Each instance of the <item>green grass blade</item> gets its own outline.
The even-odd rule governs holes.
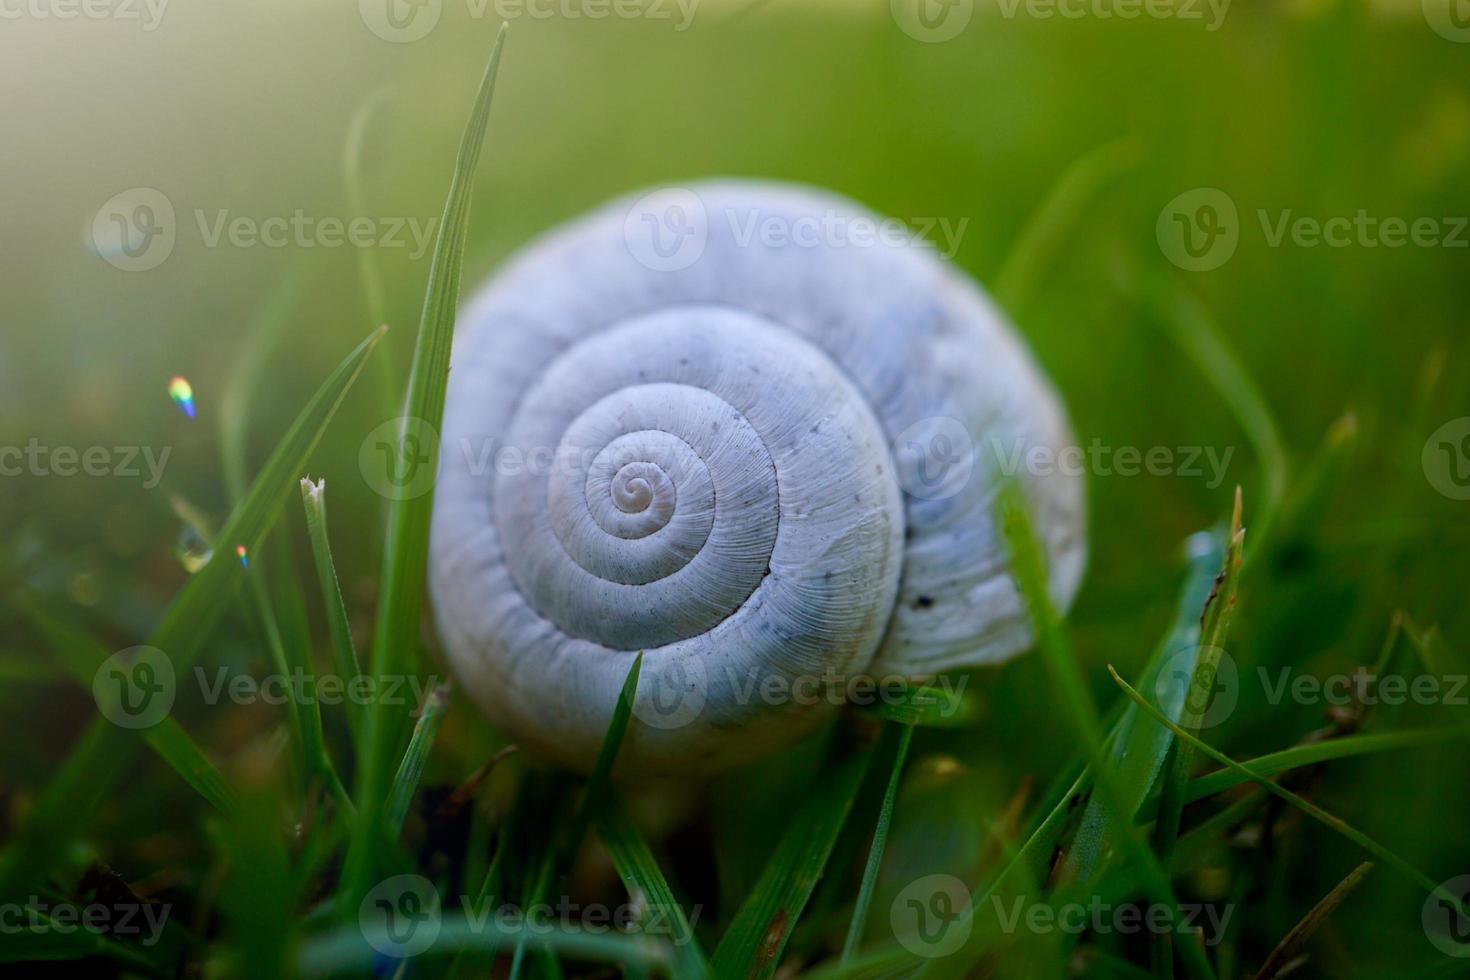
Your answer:
[[[166,716],[162,721],[143,731],[145,740],[161,758],[208,802],[224,814],[236,811],[238,799],[217,768],[175,719]],[[10,605],[33,622],[51,644],[68,671],[77,682],[90,690],[96,672],[112,653],[82,628],[55,617],[27,595],[19,594],[11,597]]]
[[[753,892],[746,899],[712,958],[715,975],[720,978],[764,978],[773,976],[793,928],[821,876],[867,770],[872,754],[871,747],[830,764],[815,776],[812,792],[790,818],[777,846]]]
[[[1218,751],[1158,712],[1109,665],[1109,673],[1125,693],[1158,721],[1174,730],[1175,734],[1198,751],[1296,807],[1304,813],[1342,835],[1395,869],[1428,893],[1459,907],[1470,918],[1470,909],[1463,904],[1461,897],[1452,895],[1411,863],[1341,819],[1272,781],[1264,775]]]
[[[271,550],[253,560],[247,579],[247,586],[269,650],[277,669],[283,677],[302,678],[307,696],[286,698],[288,718],[295,737],[293,746],[308,776],[320,779],[341,806],[350,811],[353,807],[326,747],[314,669],[310,656],[311,641],[299,584],[296,580],[287,535],[277,532]],[[276,584],[273,589],[266,579],[268,574]]]
[[[1136,167],[1142,156],[1140,147],[1131,139],[1122,139],[1097,147],[1074,162],[1063,174],[1029,222],[994,280],[994,294],[998,302],[1013,315],[1019,315],[1031,299],[1048,266],[1054,261],[1066,238],[1087,206],[1105,185]]]
[[[1257,974],[1255,980],[1274,980],[1285,973],[1303,945],[1357,886],[1373,866],[1372,862],[1362,862],[1314,906],[1306,916],[1294,926],[1272,951]]]
[[[893,815],[896,797],[914,729],[913,725],[899,725],[893,764],[882,800],[867,860],[842,954],[843,961],[850,962],[855,959],[878,877]]]
[[[1421,747],[1462,738],[1465,732],[1457,728],[1445,727],[1419,730],[1343,737],[1305,744],[1257,757],[1242,764],[1259,775],[1272,776],[1303,767],[1334,760]],[[1249,777],[1240,771],[1224,768],[1193,779],[1188,785],[1185,795],[1186,803],[1201,800],[1249,781]]]
[[[304,477],[301,485],[306,521],[332,645],[335,668],[344,685],[351,685],[362,673],[351,633],[348,615],[330,545],[325,498],[325,480],[314,482]],[[348,725],[352,733],[354,748],[360,751],[363,725],[363,708],[355,698],[344,698]]]
[[[1203,690],[1213,694],[1216,672],[1234,613],[1243,556],[1244,531],[1241,527],[1241,502],[1238,492],[1231,527],[1230,542],[1224,562],[1202,615],[1201,643],[1188,690],[1196,692]],[[1167,866],[1169,854],[1177,837],[1193,762],[1193,753],[1188,744],[1175,741],[1170,753],[1171,763],[1166,769],[1160,791],[1160,808],[1155,830],[1156,847]],[[1186,697],[1177,722],[1188,731],[1198,733],[1209,702],[1199,707],[1192,698]]]
[[[709,965],[695,937],[693,925],[685,913],[646,842],[638,831],[622,802],[614,793],[609,793],[597,810],[596,821],[600,835],[629,894],[640,899],[654,918],[651,922],[646,915],[640,931],[648,933],[664,927],[672,934],[677,977],[699,980],[709,975]]]
[[[436,736],[450,702],[448,685],[440,685],[427,695],[407,749],[401,761],[391,789],[385,818],[390,833],[397,836],[401,831],[419,784]]]
[[[1106,742],[1100,720],[1078,668],[1067,637],[1049,596],[1043,558],[1026,509],[1027,505],[1018,484],[1012,480],[1002,487],[997,502],[999,525],[1011,558],[1013,576],[1030,612],[1041,652],[1064,708],[1092,764],[1095,788],[1115,817],[1115,844],[1122,855],[1143,871],[1146,889],[1152,900],[1180,915],[1178,903],[1165,870],[1135,831],[1121,789],[1117,786],[1116,774],[1105,755]],[[1191,942],[1179,946],[1192,977],[1213,979],[1214,973],[1200,948]]]
[[[1189,564],[1173,623],[1142,676],[1152,678],[1155,692],[1159,686],[1158,671],[1183,653],[1199,646],[1200,614],[1207,601],[1224,556],[1223,535],[1200,532],[1189,539]],[[1175,738],[1168,730],[1139,720],[1137,708],[1123,699],[1127,706],[1121,717],[1110,754],[1125,805],[1133,814],[1141,809],[1163,770]],[[1099,798],[1089,800],[1067,855],[1069,872],[1080,880],[1092,880],[1105,860],[1105,845],[1112,835],[1111,814]],[[1188,679],[1179,679],[1161,700],[1169,703],[1173,712],[1183,711]]]
[[[528,907],[541,904],[557,876],[569,868],[595,814],[608,794],[608,785],[630,721],[643,659],[642,652],[634,660],[618,696],[612,716],[578,809],[563,831],[554,838],[532,888]],[[511,973],[513,979],[519,976],[526,949],[524,939],[516,946]]]
[[[503,26],[494,45],[461,143],[433,255],[411,373],[406,416],[421,420],[436,432],[442,421],[474,173],[486,131],[505,34]],[[395,500],[389,510],[379,607],[370,670],[379,682],[389,675],[408,676],[416,668],[434,493],[411,499]],[[356,908],[372,877],[374,855],[384,835],[380,824],[388,786],[388,769],[400,743],[406,719],[404,713],[378,703],[368,714],[366,750],[360,762],[357,801],[362,816],[350,847],[343,882],[348,898],[343,907]],[[425,449],[429,466],[438,467],[439,448],[435,439]]]
[[[974,723],[981,711],[973,697],[967,696],[962,687],[937,683],[920,685],[905,684],[902,688],[894,691],[892,696],[876,699],[875,704],[862,706],[860,709],[882,719],[906,725],[929,728],[960,728]]]
[[[180,673],[193,662],[235,593],[244,571],[228,543],[235,542],[257,550],[279,515],[290,490],[384,331],[380,329],[357,347],[320,388],[284,436],[244,500],[233,513],[220,536],[220,546],[206,565],[188,580],[154,632],[148,644],[166,652]],[[26,891],[40,879],[52,858],[81,832],[99,805],[136,757],[139,742],[100,717],[87,728],[60,771],[39,798],[0,861],[0,898]]]

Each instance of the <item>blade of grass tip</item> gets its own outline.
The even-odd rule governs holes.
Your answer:
[[[1193,695],[1202,691],[1212,696],[1215,689],[1215,677],[1234,614],[1243,557],[1242,498],[1238,488],[1231,523],[1230,542],[1223,565],[1202,613],[1199,651],[1179,722],[1186,730],[1198,733],[1210,702],[1199,704]],[[1176,741],[1171,750],[1171,764],[1166,767],[1160,791],[1160,807],[1155,829],[1155,847],[1167,868],[1171,850],[1177,837],[1193,762],[1193,753],[1187,744]]]
[[[1341,819],[1219,751],[1162,715],[1109,665],[1109,672],[1123,691],[1161,723],[1173,729],[1178,737],[1189,743],[1194,749],[1226,767],[1239,773],[1246,779],[1287,802],[1364,849],[1429,893],[1449,903],[1470,918],[1470,909],[1459,896],[1454,896],[1411,863]]]
[[[1161,673],[1167,663],[1170,667],[1193,651],[1198,658],[1202,612],[1214,587],[1218,572],[1225,559],[1226,535],[1222,532],[1198,532],[1186,542],[1188,566],[1172,626],[1160,642],[1140,677],[1153,677],[1153,690],[1172,715],[1183,711],[1189,688],[1189,677],[1179,677],[1179,672]],[[1157,803],[1157,781],[1164,770],[1174,742],[1173,734],[1138,717],[1137,707],[1121,697],[1122,711],[1110,752],[1125,803],[1135,814],[1143,810],[1152,789]],[[1111,813],[1100,798],[1089,799],[1065,857],[1067,874],[1078,880],[1091,881],[1105,863],[1107,844],[1112,834]]]
[[[1143,155],[1137,141],[1125,138],[1095,148],[1075,161],[1062,175],[1026,226],[994,281],[994,290],[997,301],[1014,316],[1018,316],[1031,299],[1048,266],[1052,264],[1064,240],[1091,201],[1105,185],[1136,167]]]
[[[1348,736],[1300,745],[1254,758],[1242,764],[1263,776],[1273,776],[1307,766],[1334,760],[1422,747],[1462,738],[1464,732],[1452,727],[1442,727],[1389,733]],[[1220,769],[1191,780],[1184,795],[1185,803],[1196,802],[1249,781],[1244,774],[1230,769]]]
[[[653,923],[665,925],[672,932],[676,977],[701,980],[709,975],[709,965],[695,936],[693,926],[659,866],[649,846],[637,829],[620,798],[611,790],[598,809],[596,816],[598,830],[618,873],[635,904],[645,906],[652,917],[652,921],[645,917],[643,932],[651,932]]]
[[[1406,615],[1402,615],[1403,629],[1418,657],[1426,670],[1436,677],[1443,678],[1450,674],[1452,669],[1448,652],[1440,649],[1437,644],[1442,639],[1437,628],[1421,629],[1414,620]],[[1462,712],[1454,714],[1463,734],[1470,737],[1470,718]]]
[[[306,521],[332,645],[335,668],[344,685],[353,685],[362,672],[351,634],[349,619],[330,545],[325,498],[325,480],[314,482],[304,477],[301,485]],[[345,698],[346,713],[355,751],[360,752],[363,724],[363,710],[357,699]]]
[[[222,388],[219,403],[220,446],[225,486],[232,504],[242,499],[248,486],[247,441],[254,397],[272,355],[278,347],[303,294],[306,278],[300,268],[293,268],[270,288],[243,330],[245,341],[236,358],[236,369],[231,372]]]
[[[27,892],[45,872],[50,860],[79,834],[103,797],[127,771],[140,743],[100,716],[89,725],[57,775],[39,797],[0,860],[0,897]],[[358,346],[319,389],[279,443],[252,488],[226,524],[219,540],[258,548],[280,514],[287,495],[384,331],[380,329]],[[148,642],[171,658],[177,673],[188,669],[230,601],[244,572],[232,548],[222,547],[182,588]]]
[[[767,978],[774,974],[793,928],[817,884],[863,780],[873,753],[870,745],[817,773],[811,793],[789,819],[777,847],[752,893],[746,899],[715,952],[712,965],[717,977]]]
[[[406,413],[436,432],[442,420],[474,173],[486,132],[505,35],[503,24],[489,59],[460,147],[433,255],[411,374]],[[416,665],[434,492],[417,497],[392,501],[389,508],[378,614],[370,665],[371,675],[380,682],[389,675],[408,676]],[[357,798],[361,819],[348,854],[342,881],[348,899],[342,907],[355,909],[365,895],[372,876],[374,855],[383,836],[381,822],[391,762],[400,743],[405,718],[385,705],[377,704],[367,713],[366,750],[360,762]],[[439,452],[436,438],[423,447],[429,466],[437,468]]]
[[[1010,555],[1015,583],[1028,608],[1043,658],[1068,716],[1092,764],[1095,789],[1113,812],[1121,849],[1143,872],[1146,890],[1153,901],[1169,909],[1182,920],[1182,915],[1168,875],[1133,827],[1114,773],[1106,758],[1103,729],[1072,652],[1070,642],[1051,602],[1042,556],[1019,485],[1013,478],[1003,485],[997,497],[998,522]],[[1185,942],[1179,948],[1192,977],[1214,979],[1214,974],[1199,944]]]
[[[1294,926],[1273,950],[1255,976],[1255,980],[1273,980],[1282,975],[1303,945],[1358,885],[1366,874],[1373,868],[1372,862],[1362,862],[1314,906],[1304,918]]]
[[[1084,752],[1062,769],[1039,809],[1040,816],[1006,862],[974,891],[972,907],[986,907],[1023,872],[1028,881],[1046,878],[1049,862],[1057,848],[1076,803],[1085,797],[1091,786],[1092,770]],[[1202,608],[1224,554],[1223,545],[1217,545],[1212,534],[1193,535],[1188,552],[1190,564],[1180,602],[1175,627],[1139,672],[1140,680],[1154,675],[1162,662],[1172,653],[1188,625],[1188,643],[1194,643],[1198,637],[1197,609]],[[1107,749],[1116,759],[1124,742],[1132,736],[1136,707],[1124,696],[1109,709]],[[977,961],[981,951],[981,935],[972,932],[972,939],[951,957],[928,965],[924,974],[957,975]],[[954,963],[960,967],[951,974],[935,966]],[[1106,811],[1101,809],[1100,825],[1106,825]],[[1098,833],[1099,849],[1105,839]]]
[[[898,732],[893,764],[885,790],[853,913],[841,956],[843,962],[850,962],[855,959],[880,869],[894,810],[897,793],[914,729],[912,724],[897,724]]]
[[[1235,352],[1227,346],[1216,323],[1196,298],[1182,286],[1156,273],[1151,273],[1135,288],[1157,322],[1223,397],[1241,425],[1260,459],[1265,481],[1265,492],[1255,535],[1262,542],[1267,541],[1289,484],[1290,459],[1269,404]]]
[[[363,100],[352,116],[343,148],[342,169],[344,190],[349,212],[354,216],[368,214],[362,169],[368,131],[373,121],[390,99],[394,86],[384,84]],[[355,249],[358,269],[370,323],[388,323],[386,296],[375,248]],[[397,409],[397,369],[391,350],[385,350],[378,360],[377,378],[379,391],[380,410],[389,418]]]
[[[450,689],[448,685],[439,685],[429,692],[425,699],[407,749],[401,761],[391,789],[385,817],[389,832],[396,836],[400,834],[419,784],[436,736],[450,703]]]
[[[221,773],[175,719],[166,716],[161,722],[143,731],[145,740],[161,758],[209,803],[224,814],[234,812],[239,800]],[[111,655],[110,651],[82,628],[55,617],[28,593],[17,593],[10,597],[9,604],[34,624],[52,645],[67,670],[78,683],[90,689],[97,672]]]

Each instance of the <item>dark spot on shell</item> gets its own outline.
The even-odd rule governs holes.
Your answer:
[[[933,607],[935,601],[932,597],[925,595],[920,595],[915,600],[913,604],[913,608],[918,609],[927,609]]]

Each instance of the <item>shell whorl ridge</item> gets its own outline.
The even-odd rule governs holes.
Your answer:
[[[536,754],[576,769],[591,765],[634,656],[646,654],[635,714],[621,757],[624,765],[658,770],[729,765],[788,743],[818,720],[853,676],[922,678],[950,668],[999,661],[1025,648],[1031,636],[992,515],[996,465],[1039,446],[1055,452],[1071,440],[1061,406],[1010,329],[975,287],[922,246],[755,235],[757,226],[826,227],[877,220],[847,200],[789,185],[721,181],[615,202],[527,247],[462,312],[446,408],[431,552],[431,582],[441,635],[463,686],[502,728]],[[1053,598],[1064,607],[1077,587],[1085,555],[1082,483],[1058,471],[1041,478],[1018,472],[1048,553]]]

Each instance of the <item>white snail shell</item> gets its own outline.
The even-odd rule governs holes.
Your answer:
[[[711,768],[748,760],[792,741],[822,718],[829,688],[855,676],[925,678],[950,668],[1001,661],[1029,646],[1031,633],[993,517],[997,464],[1041,446],[1054,454],[1071,439],[1061,404],[1001,315],[971,282],[917,244],[766,235],[753,230],[873,227],[876,219],[847,200],[803,188],[758,182],[715,182],[615,202],[531,245],[465,307],[453,359],[433,527],[431,583],[441,635],[461,684],[494,721],[534,754],[575,769],[591,766],[634,656],[646,653],[635,713],[620,758],[624,769]],[[1079,583],[1085,555],[1082,480],[1059,470],[1035,477],[1019,476],[1048,555],[1052,598],[1065,608]]]

